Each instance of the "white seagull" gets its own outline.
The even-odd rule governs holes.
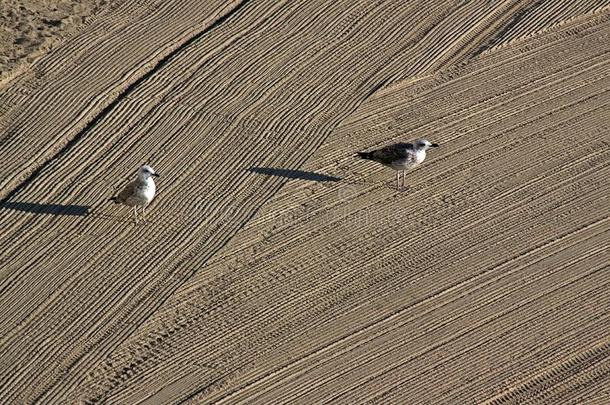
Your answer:
[[[144,165],[139,168],[137,179],[131,182],[116,196],[108,199],[115,202],[126,205],[133,208],[136,225],[138,221],[137,207],[142,207],[142,219],[145,220],[145,208],[154,198],[156,191],[156,186],[152,177],[160,177],[149,165]]]
[[[397,189],[400,189],[400,174],[402,171],[403,177],[403,190],[404,188],[406,174],[405,172],[421,164],[426,159],[426,151],[431,147],[438,147],[438,144],[429,142],[427,139],[422,138],[410,143],[398,143],[390,145],[380,149],[367,152],[358,152],[358,156],[363,159],[372,160],[392,169],[396,170]]]

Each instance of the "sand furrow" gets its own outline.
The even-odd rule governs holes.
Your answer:
[[[607,360],[609,356],[607,342],[600,342],[593,347],[570,358],[563,360],[563,362],[548,369],[515,387],[508,388],[507,392],[494,398],[490,399],[489,403],[519,402],[519,396],[527,400],[535,400],[537,395],[544,391],[548,390],[549,386],[561,383],[570,383],[570,378],[579,378],[578,373],[588,368],[596,366],[600,363],[605,369],[602,374],[607,374]],[[537,398],[539,400],[543,400],[543,398]]]
[[[488,323],[482,323],[480,327],[489,331],[482,340],[478,335],[459,335],[459,339],[447,338],[445,345],[434,348],[435,352],[426,357],[419,359],[408,358],[400,362],[395,354],[384,366],[374,380],[366,379],[368,384],[376,387],[375,391],[384,395],[391,393],[395,382],[400,381],[401,386],[394,390],[394,394],[404,395],[406,384],[411,394],[421,398],[431,397],[426,400],[431,400],[438,395],[438,391],[430,392],[432,382],[419,378],[414,381],[409,381],[408,375],[412,369],[421,369],[420,375],[434,371],[439,378],[436,382],[441,390],[445,387],[466,384],[470,379],[469,374],[462,374],[460,381],[452,377],[452,363],[465,361],[464,356],[473,356],[479,359],[481,368],[501,364],[504,359],[502,353],[512,352],[514,357],[512,361],[517,363],[517,354],[532,344],[545,344],[544,333],[551,335],[561,332],[550,328],[544,329],[541,323],[531,322],[535,319],[545,320],[546,326],[553,323],[545,318],[556,318],[555,310],[562,312],[563,316],[572,321],[570,326],[578,330],[585,326],[581,321],[577,310],[573,308],[573,302],[578,296],[570,294],[571,299],[554,302],[552,306],[544,306],[543,310],[532,313],[521,307],[510,308],[500,313],[509,318],[516,316],[510,312],[516,308],[521,314],[519,322],[502,323],[505,317],[491,318]],[[532,342],[521,342],[521,334],[527,330],[531,335],[536,334],[541,338]],[[590,290],[585,290],[581,293],[586,295],[588,291],[601,291],[599,284]],[[346,402],[354,395],[346,391]],[[596,297],[593,293],[586,298]],[[383,400],[392,401],[391,397]],[[564,287],[571,286],[568,282]],[[453,396],[457,401],[459,396]],[[474,398],[468,398],[469,403]],[[593,320],[587,319],[590,324]],[[445,362],[449,364],[440,366]],[[556,307],[556,302],[561,302]]]
[[[518,14],[508,29],[502,31],[495,37],[491,47],[497,47],[512,43],[516,41],[523,40],[530,36],[540,34],[541,31],[552,29],[573,19],[577,19],[586,18],[592,15],[598,14],[607,10],[610,4],[607,0],[590,1],[575,0],[563,3],[551,2],[545,2],[537,1],[523,14]]]
[[[338,378],[350,380],[343,375],[358,367],[362,369],[362,365],[366,364],[366,370],[371,371],[371,362],[381,355],[397,349],[404,345],[404,341],[407,336],[414,346],[418,336],[426,336],[436,329],[450,323],[459,324],[459,319],[468,315],[468,312],[462,312],[456,311],[458,316],[453,318],[448,318],[448,314],[440,313],[434,313],[435,323],[443,319],[443,323],[435,327],[414,324],[413,319],[408,323],[402,323],[401,328],[397,329],[397,325],[393,324],[389,329],[386,327],[383,334],[377,336],[375,340],[367,341],[365,346],[359,342],[356,346],[349,349],[349,353],[343,352],[341,357],[342,367],[342,373],[336,373],[336,366],[331,363],[327,365],[326,382],[317,375],[318,373],[313,367],[307,371],[307,377],[310,381],[304,380],[303,376],[298,380],[301,390],[311,391],[320,385]],[[289,390],[290,384],[283,380],[283,389],[286,394],[294,395],[294,392]],[[483,308],[487,305],[492,304],[495,300],[499,301],[503,299],[502,295],[493,294],[493,301],[481,306]],[[315,368],[324,367],[325,359],[318,359]],[[515,290],[514,286],[508,288],[509,295],[511,290]],[[478,311],[475,316],[483,316]],[[506,306],[507,302],[502,302],[502,306]],[[531,284],[536,280],[528,280]],[[337,355],[332,353],[331,359]],[[282,373],[289,372],[285,368]],[[406,375],[401,377],[406,381]],[[416,335],[413,331],[417,331]]]
[[[142,30],[149,31],[151,26],[156,26],[154,18],[183,19],[188,13],[188,7],[170,7],[181,12],[171,16],[162,9],[158,15],[150,14],[148,23],[130,25],[129,29],[123,31],[123,36],[128,40],[130,35],[139,30],[139,41],[130,41],[133,47],[117,47],[116,42],[113,49],[120,49],[128,54],[145,56],[136,56],[135,67],[131,67],[124,61],[133,59],[117,52],[116,59],[110,59],[111,64],[107,66],[98,64],[99,55],[107,53],[102,47],[111,46],[108,41],[100,41],[102,48],[93,49],[89,57],[90,63],[83,62],[72,69],[89,77],[94,76],[98,78],[95,86],[90,83],[84,83],[84,88],[79,87],[81,82],[70,85],[70,81],[79,76],[66,71],[65,80],[59,80],[52,86],[47,86],[34,90],[26,104],[31,107],[13,119],[6,129],[10,143],[3,149],[3,153],[9,153],[19,148],[23,157],[16,166],[9,165],[9,161],[4,159],[2,187],[3,191],[0,196],[4,199],[29,177],[33,178],[45,162],[86,134],[88,129],[111,110],[113,105],[119,100],[118,96],[128,94],[131,88],[148,75],[152,74],[170,58],[193,40],[206,33],[206,29],[213,28],[215,19],[221,23],[227,16],[239,9],[239,3],[226,6],[215,4],[208,5],[209,18],[203,18],[202,29],[180,32],[184,23],[173,26],[174,32],[172,41],[156,47],[149,41],[150,33],[146,38],[142,38]],[[35,144],[28,144],[25,135],[38,134],[42,132],[48,134]],[[41,100],[59,94],[66,95],[53,103],[34,103],[37,99]],[[137,52],[144,39],[148,49],[152,49],[152,54],[148,55],[144,52]],[[100,66],[107,75],[106,82],[100,79]],[[101,92],[86,95],[84,89],[96,90]],[[65,46],[76,46],[79,42],[77,38],[73,43]],[[33,115],[38,116],[37,120],[27,119]],[[23,148],[32,145],[34,150]],[[74,106],[85,105],[82,109]],[[114,41],[122,41],[120,36]],[[49,124],[54,125],[49,132]]]

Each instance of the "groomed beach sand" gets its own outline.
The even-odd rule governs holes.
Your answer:
[[[40,403],[405,404],[610,403],[610,68],[610,0],[384,1],[50,1],[5,1],[0,5],[0,327],[0,403]],[[408,192],[395,190],[393,171],[355,156],[355,152],[421,137],[440,144],[406,179]],[[134,224],[129,210],[107,202],[146,162],[161,174],[145,223]]]

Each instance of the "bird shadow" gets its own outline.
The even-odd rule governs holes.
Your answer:
[[[85,216],[89,215],[90,206],[74,205],[48,204],[44,204],[20,202],[0,202],[0,208],[3,209],[13,210],[38,214],[44,214],[60,216],[60,215],[69,216]]]
[[[285,177],[291,179],[298,179],[321,182],[336,182],[341,180],[341,178],[337,177],[313,172],[297,170],[277,168],[267,167],[251,167],[245,170],[251,172],[271,176]]]

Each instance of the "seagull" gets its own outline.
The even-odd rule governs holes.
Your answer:
[[[403,191],[405,181],[406,171],[415,167],[422,163],[426,157],[426,150],[432,147],[438,147],[438,144],[429,142],[428,140],[422,138],[410,143],[398,143],[390,145],[380,149],[367,152],[357,152],[358,156],[363,159],[372,160],[392,169],[396,170],[397,187],[400,191],[400,174],[402,171],[403,177]]]
[[[131,182],[116,196],[109,199],[111,201],[133,207],[136,225],[138,221],[137,207],[142,207],[142,219],[145,220],[145,208],[154,198],[156,190],[156,186],[152,177],[161,177],[153,169],[153,168],[147,165],[144,165],[139,168],[137,179]]]

